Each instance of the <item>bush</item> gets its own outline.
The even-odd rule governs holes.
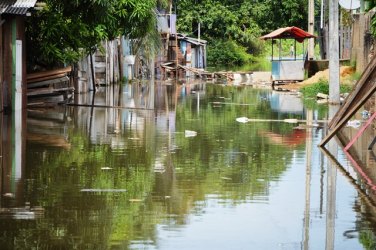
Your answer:
[[[229,40],[225,41],[219,40],[212,43],[208,48],[208,65],[212,66],[221,65],[242,65],[248,63],[252,61],[252,55],[248,54],[246,48],[238,44],[234,40]]]
[[[324,79],[320,79],[319,82],[315,83],[311,85],[305,86],[300,89],[300,91],[303,95],[305,98],[316,97],[316,96],[318,93],[329,94],[329,85],[328,80]],[[340,93],[343,93],[350,92],[352,88],[352,86],[345,84],[341,84],[340,87]]]

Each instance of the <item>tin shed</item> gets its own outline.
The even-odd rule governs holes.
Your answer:
[[[272,65],[272,83],[278,82],[289,81],[300,81],[304,80],[304,63],[305,57],[304,44],[304,40],[310,38],[315,38],[316,36],[305,31],[297,27],[291,26],[293,27],[288,27],[280,28],[268,34],[261,37],[260,39],[265,40],[272,40],[272,53],[271,57]],[[281,53],[282,45],[281,39],[291,39],[295,42],[291,47],[290,51],[290,55],[287,57],[283,57]],[[296,48],[296,42],[303,43],[303,56],[300,58],[297,57]],[[279,42],[279,53],[277,58],[274,57],[273,45],[277,39]]]

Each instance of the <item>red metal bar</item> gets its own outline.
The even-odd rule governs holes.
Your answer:
[[[348,159],[349,159],[353,166],[361,176],[366,182],[366,183],[372,190],[376,190],[376,186],[373,181],[363,170],[359,165],[347,151],[344,151]]]
[[[376,112],[374,112],[374,113],[368,120],[362,128],[361,126],[361,128],[357,133],[353,139],[348,143],[344,149],[344,151],[347,151],[355,142],[363,133],[366,129],[376,117]]]

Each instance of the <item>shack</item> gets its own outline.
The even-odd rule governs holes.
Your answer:
[[[272,65],[272,85],[278,82],[285,82],[300,81],[304,80],[304,65],[306,58],[306,53],[304,47],[304,40],[310,38],[316,38],[316,36],[305,31],[297,27],[291,26],[293,27],[288,27],[280,28],[268,34],[261,37],[260,39],[265,40],[272,40],[272,53],[271,57]],[[286,56],[282,54],[282,40],[287,39],[292,40],[290,51],[290,55]],[[300,56],[297,55],[297,42],[303,45],[302,55]],[[274,55],[274,44],[278,43],[278,55],[276,58]]]
[[[182,34],[177,33],[177,37],[179,44],[179,63],[184,66],[200,69],[205,69],[206,67],[206,47],[207,41],[202,39],[197,38],[189,37],[183,34]]]
[[[170,34],[164,42],[165,42],[164,50],[158,58],[156,62],[157,75],[163,78],[167,76],[173,76],[177,73],[179,77],[188,77],[197,75],[204,72],[207,64],[206,49],[207,41],[202,39],[197,38],[189,37],[183,34],[177,33],[175,34]]]

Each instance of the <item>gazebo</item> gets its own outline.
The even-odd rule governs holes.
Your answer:
[[[272,65],[272,84],[279,82],[300,81],[304,80],[304,62],[305,58],[304,45],[304,40],[310,38],[316,38],[316,36],[305,31],[297,27],[291,26],[293,27],[288,27],[280,28],[268,34],[261,37],[260,39],[265,40],[272,40],[272,53],[271,57]],[[290,49],[290,55],[286,57],[282,55],[282,39],[290,39],[294,40],[294,42]],[[296,50],[296,42],[303,43],[303,56],[300,58],[297,57]],[[274,56],[274,51],[273,46],[276,40],[280,41],[279,42],[279,50],[277,59]]]

